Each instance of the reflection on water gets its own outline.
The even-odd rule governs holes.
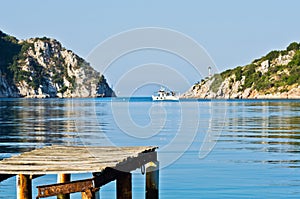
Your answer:
[[[129,106],[124,106],[129,102],[124,99],[106,99],[0,99],[0,159],[35,148],[53,144],[60,145],[158,145],[163,152],[163,147],[175,139],[178,131],[182,126],[182,114],[189,115],[185,128],[186,132],[193,132],[195,122],[200,124],[192,144],[182,156],[182,157],[171,165],[161,170],[161,181],[160,192],[161,198],[230,198],[298,198],[300,194],[300,155],[300,101],[286,100],[273,100],[185,101],[178,103],[153,103],[148,99],[138,99],[130,100]],[[115,121],[115,116],[126,113],[127,109],[133,122],[139,127],[153,125],[152,134],[149,138],[140,138],[123,132]],[[12,179],[0,183],[0,197],[15,198],[15,193],[11,191],[15,185]],[[143,197],[144,188],[143,183],[143,176],[137,175],[135,180],[134,189],[135,198]],[[213,150],[203,159],[199,159],[199,150],[200,146],[212,147],[217,139],[217,143]],[[100,198],[111,198],[114,187],[108,186],[104,188]],[[178,141],[178,149],[188,141],[188,134]],[[125,119],[122,128],[132,128]],[[199,115],[195,117],[195,107],[199,107]],[[113,112],[116,107],[124,112]],[[147,132],[143,132],[142,137],[148,137]],[[76,195],[72,198],[81,198]],[[50,175],[49,179],[54,180]]]
[[[281,166],[294,167],[300,168],[299,160],[300,161],[298,153],[300,152],[300,103],[291,101],[271,101],[267,102],[261,101],[246,101],[242,102],[233,102],[228,104],[227,120],[226,129],[222,134],[219,140],[221,142],[231,143],[230,145],[225,144],[224,150],[249,150],[257,153],[257,157],[251,161],[256,162],[260,162],[274,164],[280,164]],[[249,159],[245,158],[245,161],[250,161]],[[265,159],[267,153],[269,157]]]
[[[38,100],[26,99],[16,100],[18,99],[6,100],[4,99],[0,101],[0,146],[1,144],[0,153],[17,153],[31,150],[31,149],[51,144],[65,144],[63,145],[73,144],[74,140],[75,130],[74,120],[72,118],[74,117],[74,113],[72,109],[72,101],[66,100]]]

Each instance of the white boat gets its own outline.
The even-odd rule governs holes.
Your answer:
[[[152,95],[152,100],[155,101],[177,101],[179,100],[179,96],[177,96],[175,92],[171,91],[165,91],[164,87],[163,89],[162,87],[157,93],[157,95]]]

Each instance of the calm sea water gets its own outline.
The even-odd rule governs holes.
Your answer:
[[[107,98],[99,99],[0,99],[0,159],[6,158],[27,151],[49,145],[88,145],[99,146],[103,145],[124,146],[153,145],[160,147],[158,151],[161,168],[160,173],[160,198],[300,198],[300,101],[286,100],[217,100],[205,101],[189,100],[177,102],[153,102],[148,98]],[[15,178],[11,178],[0,183],[0,198],[16,198]],[[144,177],[138,169],[133,176],[133,198],[144,198]],[[115,184],[111,183],[101,188],[101,198],[115,198]],[[33,186],[56,183],[56,175],[48,175],[33,180]],[[72,179],[82,179],[91,176],[88,174],[72,175]],[[80,198],[80,194],[73,194],[71,198]],[[34,188],[33,193],[35,198],[38,191]]]

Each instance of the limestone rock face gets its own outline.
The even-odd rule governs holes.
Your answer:
[[[6,62],[0,69],[0,97],[22,97],[35,98],[58,97],[110,97],[115,95],[112,89],[110,88],[102,74],[95,70],[84,60],[71,51],[66,49],[55,39],[43,38],[35,38],[26,40],[14,42],[16,46],[19,46],[19,50],[15,54],[10,62]],[[3,32],[0,39],[5,40],[7,36],[3,36]],[[10,78],[5,77],[10,75]]]
[[[280,54],[276,59],[271,62],[271,64],[272,66],[285,65],[285,66],[288,65],[288,64],[291,60],[295,54],[295,51],[293,50],[291,51],[289,51],[288,54],[284,55],[282,55]]]

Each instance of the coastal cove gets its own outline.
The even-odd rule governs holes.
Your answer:
[[[12,0],[1,2],[0,23],[0,199],[154,199],[300,199],[300,51],[299,0],[275,1],[238,1],[234,0],[218,1],[143,0],[139,1],[43,1],[31,0],[23,1]]]
[[[42,99],[0,98],[0,160],[34,149],[52,145],[79,146],[101,146],[109,144],[113,146],[158,146],[158,158],[162,163],[166,157],[174,158],[162,166],[160,173],[160,198],[298,198],[300,194],[300,177],[299,173],[300,165],[300,100],[226,100],[188,99],[172,102],[153,102],[151,98],[90,98],[62,99],[58,98]],[[15,178],[11,178],[0,183],[0,192],[1,198],[16,198]],[[144,179],[139,169],[133,173],[133,198],[143,198],[144,190]],[[166,147],[172,144],[181,131],[186,133],[193,132],[191,128],[195,123],[199,124],[195,136],[191,141],[188,136],[177,143],[178,147],[166,152]],[[115,183],[103,187],[101,191],[101,198],[115,198]],[[211,141],[215,142],[214,148],[204,156],[199,158],[209,132]],[[46,181],[56,182],[56,175],[50,175],[33,180],[33,187]],[[78,174],[72,179],[80,179],[88,177],[84,174]],[[149,126],[154,130],[151,134],[143,131]],[[124,124],[120,123],[120,119],[133,122]],[[191,143],[185,150],[180,151],[187,143]],[[80,198],[80,195],[75,194],[70,198]],[[37,190],[33,189],[34,198]],[[134,130],[140,128],[140,133]],[[181,154],[178,158],[175,154]]]

